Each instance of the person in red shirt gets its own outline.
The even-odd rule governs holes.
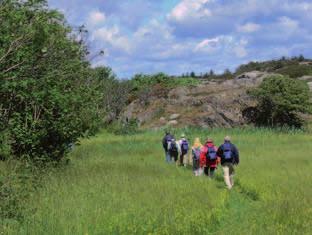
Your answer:
[[[200,157],[200,167],[203,168],[204,166],[204,170],[205,174],[212,178],[213,177],[219,161],[217,153],[218,148],[214,145],[213,140],[210,138],[208,138],[205,145],[203,146]]]

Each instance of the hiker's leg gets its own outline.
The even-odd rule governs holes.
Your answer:
[[[194,172],[198,170],[197,163],[196,159],[193,159],[193,170]]]
[[[170,157],[170,161],[171,163],[175,163],[176,159],[175,161],[175,156],[171,154]]]
[[[165,151],[166,162],[170,163],[171,161],[171,157],[168,151]]]
[[[209,174],[209,167],[205,166],[204,169],[204,174],[208,176]]]
[[[217,168],[213,167],[210,167],[209,176],[212,178],[214,176],[215,170]]]
[[[179,161],[180,159],[180,164],[182,167],[183,163],[183,154],[181,152],[180,157]]]
[[[224,180],[226,185],[228,189],[231,189],[232,187],[232,185],[230,181],[229,171],[229,167],[228,165],[224,165],[223,167],[222,165],[224,176]]]
[[[234,186],[234,167],[232,163],[229,167],[230,182],[232,187]]]
[[[186,168],[188,160],[187,157],[188,157],[187,154],[184,154],[183,157],[183,163]]]
[[[178,153],[174,154],[174,161],[177,165],[178,161]]]

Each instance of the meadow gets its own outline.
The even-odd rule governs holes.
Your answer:
[[[198,135],[203,140],[208,136],[213,137],[216,144],[220,145],[225,134],[231,135],[241,154],[241,163],[236,169],[236,184],[231,192],[225,188],[220,167],[214,180],[193,176],[191,169],[187,169],[166,163],[161,145],[162,131],[151,131],[129,136],[118,136],[103,131],[95,137],[82,140],[80,146],[76,146],[70,156],[71,160],[69,164],[56,170],[44,177],[43,184],[27,203],[31,211],[21,223],[12,223],[5,226],[4,234],[63,234],[80,234],[84,235],[103,234],[312,234],[312,178],[311,174],[312,160],[312,135],[300,131],[287,133],[262,129],[200,130],[184,129],[175,131],[176,136],[185,133],[191,140]]]

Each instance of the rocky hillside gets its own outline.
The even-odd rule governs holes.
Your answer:
[[[232,127],[245,125],[247,121],[246,115],[250,109],[255,106],[255,101],[248,96],[246,91],[251,88],[258,86],[262,82],[264,78],[273,74],[266,72],[253,71],[244,73],[231,80],[221,81],[202,81],[199,85],[188,87],[180,87],[172,89],[167,92],[160,94],[155,94],[151,93],[143,99],[136,99],[127,107],[124,113],[124,118],[128,119],[135,118],[139,121],[139,125],[144,128],[158,128],[168,125],[177,127],[190,126],[213,127]],[[312,90],[312,76],[306,76],[299,79],[306,80]]]

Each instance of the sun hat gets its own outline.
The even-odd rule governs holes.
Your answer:
[[[231,137],[229,136],[225,136],[224,141],[230,142],[231,141]]]

